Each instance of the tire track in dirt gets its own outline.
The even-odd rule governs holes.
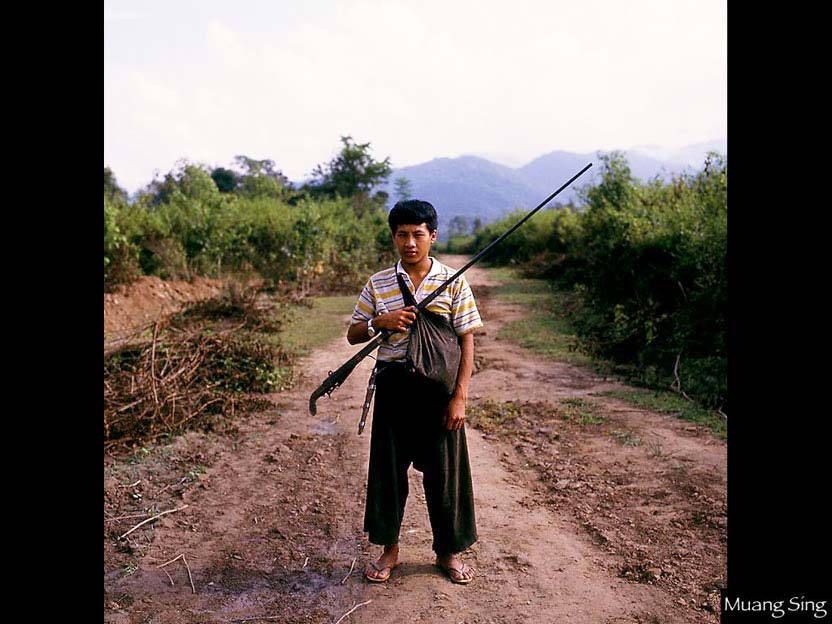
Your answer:
[[[622,578],[617,571],[621,558],[598,542],[568,504],[553,505],[534,462],[511,443],[467,427],[480,539],[462,557],[477,569],[477,578],[468,586],[453,585],[432,566],[431,537],[420,474],[410,468],[410,493],[400,539],[400,564],[386,584],[367,584],[362,577],[363,568],[381,549],[368,543],[361,530],[372,419],[362,437],[355,433],[372,361],[367,357],[332,397],[319,400],[317,417],[307,415],[308,396],[324,377],[358,351],[343,338],[306,358],[297,388],[276,397],[277,409],[240,420],[235,437],[189,434],[173,443],[170,454],[182,457],[199,452],[209,466],[200,478],[178,492],[169,505],[189,504],[188,508],[152,523],[130,536],[144,546],[135,571],[126,575],[120,566],[124,556],[113,547],[122,524],[105,536],[105,621],[126,623],[257,622],[333,622],[355,605],[370,600],[347,617],[344,623],[455,622],[477,623],[540,622],[715,622],[709,614],[683,606],[663,587]],[[556,405],[561,397],[587,397],[601,390],[621,387],[575,367],[544,361],[496,339],[498,325],[520,312],[483,300],[486,334],[477,336],[478,371],[471,380],[470,397],[503,401],[523,399]],[[668,456],[688,459],[695,468],[717,473],[710,496],[724,495],[724,444],[710,443],[710,437],[685,431],[685,425],[669,417],[636,410],[612,399],[601,400],[608,417],[658,436]],[[619,447],[605,447],[600,440],[581,446],[581,462],[594,465],[619,461]],[[158,566],[184,552],[197,590],[193,593],[181,560],[166,567],[171,579]],[[122,479],[152,478],[149,464],[125,468]],[[476,267],[465,273],[472,285],[487,285],[486,273]],[[638,470],[649,476],[653,467],[643,458]],[[458,258],[444,258],[452,266],[462,266]]]

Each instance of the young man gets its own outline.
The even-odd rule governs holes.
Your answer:
[[[456,556],[477,540],[471,479],[464,424],[468,385],[473,369],[473,330],[483,326],[471,290],[464,277],[460,276],[429,304],[427,309],[441,314],[450,320],[461,344],[462,353],[455,390],[450,399],[433,388],[428,380],[408,371],[404,365],[410,328],[416,317],[413,306],[406,306],[395,274],[400,274],[418,303],[456,272],[429,255],[430,247],[436,240],[437,216],[434,207],[424,200],[399,201],[389,213],[388,221],[400,259],[395,266],[374,274],[364,288],[355,307],[347,337],[351,344],[366,342],[380,329],[395,332],[379,346],[364,527],[371,543],[384,546],[382,555],[366,568],[365,577],[372,582],[385,582],[398,564],[398,538],[408,493],[408,469],[411,463],[422,474],[437,564],[453,582],[465,584],[473,580],[473,569]]]

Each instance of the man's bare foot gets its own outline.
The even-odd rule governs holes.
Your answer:
[[[447,556],[441,556],[437,555],[436,561],[436,565],[440,567],[453,582],[461,584],[468,584],[474,577],[474,569],[461,561],[455,554]]]
[[[384,582],[388,579],[392,571],[398,564],[398,544],[390,546],[385,546],[382,554],[375,562],[371,562],[367,567],[365,571],[365,577],[368,581],[375,582]]]

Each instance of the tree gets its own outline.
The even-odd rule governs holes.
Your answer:
[[[368,197],[373,188],[382,183],[388,178],[392,170],[389,156],[382,161],[376,161],[369,153],[371,143],[356,144],[351,136],[341,136],[343,146],[339,154],[328,163],[323,165],[319,164],[313,171],[314,181],[307,185],[307,190],[314,196],[354,198],[353,204],[358,212],[365,207],[379,204]]]
[[[189,200],[196,200],[207,203],[216,203],[220,196],[218,188],[215,182],[204,165],[192,163],[186,159],[180,159],[176,164],[174,169],[167,173],[163,179],[156,178],[142,190],[142,195],[146,197],[150,207],[168,203],[175,198],[183,198]]]
[[[220,167],[215,169],[211,172],[211,176],[220,192],[225,193],[233,192],[237,187],[239,183],[239,177],[235,172],[224,168]]]
[[[394,182],[396,201],[403,201],[412,198],[412,187],[411,183],[407,178],[401,177],[397,177]]]
[[[270,159],[257,160],[244,155],[236,155],[233,160],[244,171],[243,177],[249,176],[251,177],[264,176],[272,178],[277,181],[280,187],[286,186],[290,180],[279,170],[275,170],[275,162]]]
[[[481,232],[484,226],[481,218],[478,216],[473,220],[472,233],[475,236]]]
[[[127,198],[127,192],[119,186],[113,173],[109,167],[105,166],[104,169],[104,196],[112,201],[117,201],[126,202]]]
[[[633,196],[636,182],[623,152],[617,150],[606,154],[599,153],[599,158],[602,163],[602,181],[598,184],[584,186],[578,193],[590,209],[603,210],[622,211]]]
[[[234,161],[243,173],[237,177],[236,193],[247,198],[260,197],[285,198],[291,195],[291,190],[288,179],[280,170],[276,170],[274,161],[270,159],[257,160],[244,155],[238,155],[234,157]]]
[[[455,215],[450,221],[448,227],[448,233],[449,237],[463,236],[467,234],[469,226],[468,225],[468,221],[466,217],[462,215]]]
[[[278,198],[281,196],[283,188],[279,182],[273,177],[266,175],[257,175],[253,176],[244,176],[239,186],[239,194],[245,197],[251,198],[256,197],[267,197]]]

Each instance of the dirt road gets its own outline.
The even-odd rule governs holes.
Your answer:
[[[487,273],[475,267],[465,274],[476,291],[486,327],[476,339],[477,369],[470,385],[471,406],[506,407],[511,415],[497,428],[467,428],[480,540],[462,555],[478,572],[471,586],[453,585],[432,566],[431,535],[419,473],[410,468],[411,490],[400,537],[400,565],[386,584],[369,585],[360,573],[381,548],[369,544],[361,531],[371,424],[357,437],[357,422],[372,362],[368,357],[331,398],[319,400],[317,417],[307,415],[308,395],[320,381],[358,349],[342,339],[310,356],[295,390],[276,397],[278,409],[246,418],[232,437],[191,433],[138,459],[105,458],[104,622],[144,623],[239,622],[334,622],[354,607],[343,623],[465,622],[470,623],[549,622],[718,622],[718,587],[725,584],[725,444],[708,431],[668,415],[640,410],[598,393],[623,387],[578,367],[539,359],[496,337],[499,327],[523,311],[488,297]],[[152,506],[159,510],[178,509],[118,539],[147,515],[119,518]],[[450,266],[462,266],[461,257],[444,257]]]

